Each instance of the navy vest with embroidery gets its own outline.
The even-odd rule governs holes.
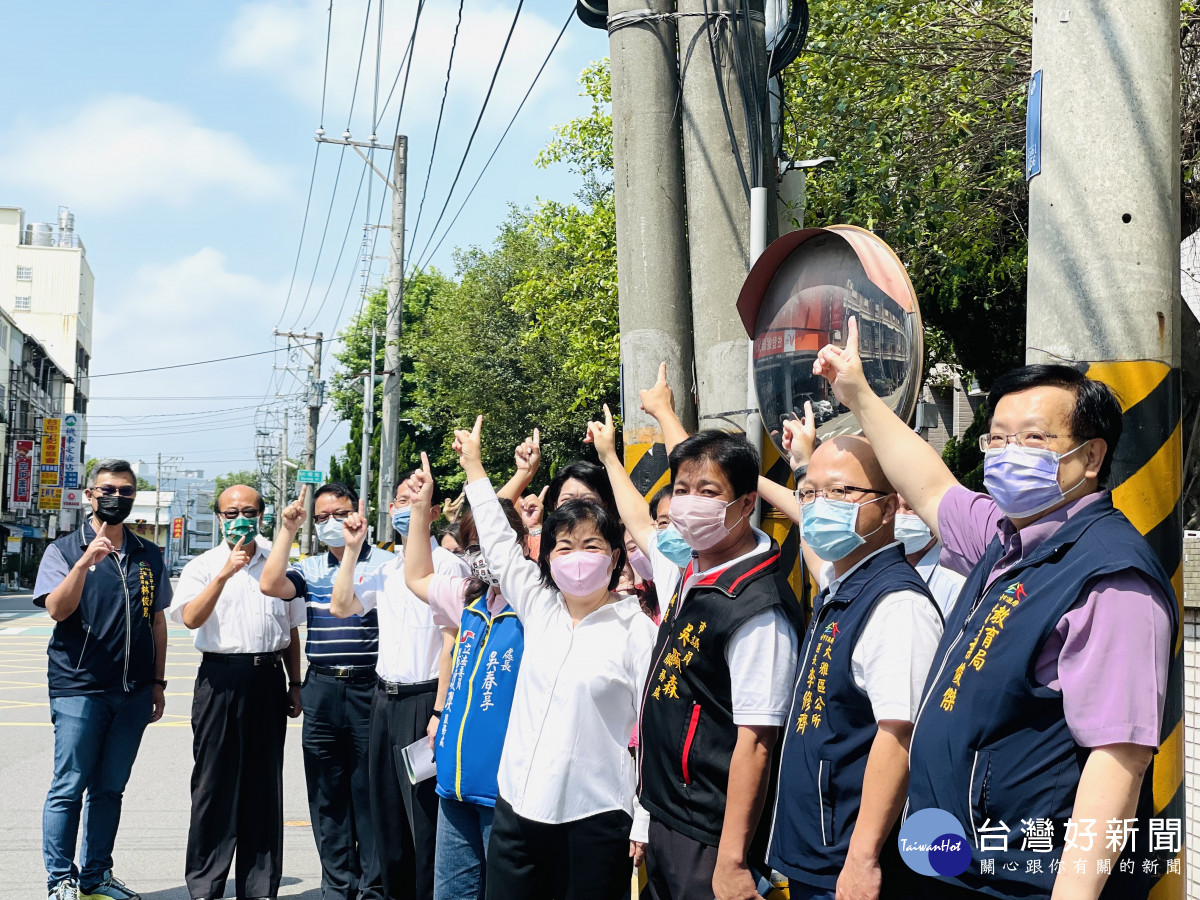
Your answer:
[[[1064,615],[1084,600],[1097,578],[1133,569],[1155,582],[1170,601],[1175,597],[1169,579],[1149,546],[1106,494],[1080,509],[1029,555],[988,584],[984,582],[1004,553],[999,537],[993,540],[965,582],[938,651],[914,731],[910,753],[911,770],[906,815],[928,807],[941,808],[958,818],[975,849],[969,870],[949,881],[995,897],[1049,897],[1072,813],[1080,775],[1089,751],[1076,743],[1067,726],[1061,693],[1033,682],[1034,665],[1042,647]],[[1136,875],[1112,874],[1102,897],[1144,898],[1150,885],[1141,878],[1147,839],[1147,820],[1152,814],[1151,778],[1146,775],[1138,808]],[[1053,836],[1024,834],[1037,820],[1051,820]],[[1105,824],[1098,822],[1096,843],[1105,846]],[[1174,602],[1169,602],[1174,631],[1178,626]],[[980,871],[990,857],[992,872]],[[991,852],[1006,845],[1009,852]]]
[[[523,626],[516,614],[507,604],[493,617],[488,613],[486,594],[465,607],[462,614],[450,682],[435,742],[437,793],[442,797],[494,807],[498,793],[497,772],[512,706],[517,678],[523,652]]]
[[[742,624],[765,609],[778,608],[791,619],[800,616],[800,608],[778,568],[780,549],[772,540],[769,548],[692,585],[682,605],[679,601],[682,579],[662,621],[642,702],[639,726],[639,800],[653,817],[675,831],[713,847],[719,843],[724,817],[730,763],[737,737],[732,708],[732,687],[726,652],[729,641]]]
[[[901,591],[913,591],[940,617],[940,612],[923,579],[906,560],[900,544],[875,553],[850,574],[831,597],[825,594],[810,624],[799,659],[793,703],[785,728],[778,790],[768,860],[772,868],[815,888],[833,891],[845,860],[858,813],[868,754],[878,730],[869,696],[853,682],[852,653],[874,609],[885,596]]]
[[[153,637],[153,603],[165,574],[161,549],[144,541],[125,528],[122,558],[112,553],[89,570],[85,578],[78,609],[55,626],[48,648],[48,681],[50,698],[113,691],[129,691],[149,685],[155,677],[156,650]],[[78,563],[95,534],[87,523],[79,529],[54,541],[68,568]]]

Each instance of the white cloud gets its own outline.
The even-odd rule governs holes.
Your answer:
[[[185,109],[133,95],[110,95],[91,101],[66,122],[53,112],[37,122],[18,123],[8,150],[0,150],[0,184],[42,187],[71,200],[72,205],[96,211],[110,211],[152,202],[181,206],[202,193],[217,190],[254,199],[272,199],[286,193],[285,183],[279,172],[264,162],[236,135],[203,127]]]
[[[223,61],[231,67],[258,71],[313,109],[314,127],[320,102],[329,0],[253,0],[241,8],[227,34]],[[448,117],[475,116],[485,94],[515,10],[515,3],[496,0],[472,0],[467,6],[459,33],[447,109]],[[433,123],[438,113],[458,5],[450,0],[427,0],[421,17],[405,107],[405,119],[411,132],[417,123]],[[498,108],[492,118],[502,123],[527,89],[562,25],[548,21],[530,10],[528,3],[520,16],[491,100]],[[345,127],[363,35],[362,4],[352,14],[345,8],[334,7],[325,128],[335,136]],[[386,6],[379,103],[383,103],[399,68],[412,31],[416,4]],[[365,138],[369,132],[375,65],[376,23],[374,9],[368,28],[352,128],[356,138]],[[578,72],[566,72],[553,60],[540,80],[535,98],[547,89],[573,98],[575,90],[561,91],[561,84],[573,84]],[[381,122],[394,123],[399,95],[398,90]],[[569,31],[556,51],[556,60],[566,56],[573,41]],[[380,126],[379,140],[390,141],[390,124]],[[571,5],[562,4],[564,18]]]

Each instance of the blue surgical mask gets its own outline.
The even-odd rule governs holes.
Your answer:
[[[664,529],[657,532],[656,539],[657,548],[667,559],[680,568],[685,568],[692,558],[692,549],[673,525],[670,525]]]
[[[844,558],[865,544],[865,538],[876,532],[861,536],[856,532],[856,523],[860,505],[849,501],[835,501],[818,496],[814,501],[802,507],[801,524],[801,537],[819,558],[828,562],[835,562]],[[874,503],[887,497],[881,497],[867,502]]]
[[[929,528],[919,516],[911,513],[897,513],[895,520],[894,537],[903,543],[905,555],[909,555],[917,552],[928,546],[933,538]]]
[[[393,511],[391,515],[392,524],[395,531],[403,537],[407,537],[409,532],[411,513],[411,507],[405,507]]]
[[[1047,449],[1021,447],[1011,443],[998,450],[990,449],[985,453],[984,470],[984,485],[999,509],[1009,518],[1023,518],[1043,512],[1058,504],[1067,494],[1083,483],[1084,479],[1064,493],[1058,482],[1059,462],[1090,443],[1086,442],[1063,454]]]
[[[328,547],[333,548],[346,546],[343,528],[343,523],[331,517],[327,520],[316,524],[316,534],[319,540]]]

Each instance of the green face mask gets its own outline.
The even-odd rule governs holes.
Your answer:
[[[228,542],[235,545],[240,538],[243,542],[243,547],[251,544],[258,533],[257,520],[249,517],[238,517],[236,520],[224,520],[224,534]]]

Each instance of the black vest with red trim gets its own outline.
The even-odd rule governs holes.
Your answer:
[[[695,562],[691,563],[671,600],[661,625],[643,698],[639,726],[639,802],[653,817],[676,832],[711,846],[718,846],[724,819],[730,763],[738,732],[733,720],[731,676],[725,654],[729,641],[741,625],[760,612],[777,607],[795,622],[802,618],[800,608],[779,568],[780,547],[772,539],[770,547],[693,584],[681,605],[679,595]]]

